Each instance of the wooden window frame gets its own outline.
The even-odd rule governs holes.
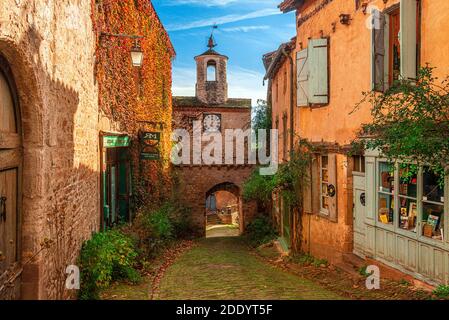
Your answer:
[[[324,195],[323,192],[323,186],[325,185],[329,186],[329,174],[330,176],[329,167],[329,156],[327,155],[322,154],[320,155],[319,156],[319,194],[320,198],[319,200],[320,206],[319,211],[320,215],[324,216],[324,217],[328,218],[330,217],[330,213],[329,208],[324,208],[323,203],[323,198],[325,198],[329,199],[329,198],[328,194]],[[326,157],[327,159],[327,166],[325,169],[323,166],[323,158]],[[326,182],[323,178],[323,171],[326,170],[327,172],[327,180]]]
[[[395,205],[394,212],[394,220],[392,225],[386,225],[378,221],[379,203],[379,188],[380,184],[379,179],[379,163],[384,163],[389,161],[381,157],[377,157],[375,165],[375,196],[374,203],[375,217],[374,222],[376,227],[413,239],[421,243],[423,243],[446,250],[449,249],[449,183],[449,175],[445,177],[444,196],[444,203],[431,203],[440,205],[444,205],[444,212],[443,217],[444,219],[443,240],[432,239],[423,235],[422,217],[423,211],[423,204],[427,202],[423,198],[423,166],[418,170],[417,179],[417,211],[416,232],[404,229],[399,227],[399,207],[398,205],[400,196],[399,193],[399,163],[415,164],[411,162],[399,161],[394,162],[395,169],[394,200]]]

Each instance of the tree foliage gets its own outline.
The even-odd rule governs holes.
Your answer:
[[[429,165],[439,170],[446,167],[448,163],[449,149],[449,77],[441,81],[433,75],[434,68],[427,66],[419,71],[417,80],[400,80],[395,82],[385,93],[365,92],[363,100],[357,105],[356,110],[367,101],[372,104],[372,122],[362,126],[361,139],[355,141],[354,145],[370,149],[379,149],[389,160],[404,160],[413,161],[419,164]]]
[[[253,121],[252,127],[256,132],[260,129],[264,129],[268,130],[272,128],[272,126],[271,107],[267,104],[268,103],[264,100],[259,99],[257,102],[257,106],[254,109],[252,123]]]
[[[243,190],[244,199],[259,201],[265,205],[269,204],[272,198],[272,194],[275,190],[279,191],[287,203],[294,206],[298,206],[302,204],[304,188],[308,183],[310,178],[309,171],[312,158],[312,147],[308,141],[303,139],[299,139],[293,152],[291,152],[289,161],[280,165],[278,171],[273,176],[263,176],[259,174],[259,169],[256,169],[244,185]]]

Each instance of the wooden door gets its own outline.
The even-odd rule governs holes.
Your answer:
[[[20,215],[21,152],[21,146],[20,131],[18,119],[17,101],[14,92],[12,81],[12,77],[7,74],[7,69],[3,64],[0,58],[0,299],[18,299],[20,294],[20,268],[19,261],[20,253],[19,249]]]
[[[364,258],[365,238],[366,229],[365,222],[366,193],[365,188],[365,175],[354,175],[353,179],[354,191],[354,198],[353,215],[354,223],[353,221],[354,231],[354,253]]]
[[[282,233],[283,237],[287,244],[288,248],[292,247],[291,246],[291,207],[284,198],[283,200],[282,198]]]

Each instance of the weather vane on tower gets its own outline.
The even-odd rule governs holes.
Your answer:
[[[215,41],[213,36],[215,28],[216,29],[218,29],[218,25],[216,24],[215,23],[212,27],[212,31],[208,41],[208,45],[207,45],[210,49],[211,51],[214,47],[218,46],[217,45]]]

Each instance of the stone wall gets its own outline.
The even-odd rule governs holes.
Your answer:
[[[1,0],[0,5],[0,54],[8,60],[18,88],[23,149],[22,222],[20,248],[23,267],[21,290],[23,299],[63,299],[76,297],[76,292],[65,289],[66,267],[76,263],[82,243],[91,237],[92,233],[99,231],[100,219],[100,166],[99,135],[102,130],[115,131],[127,129],[127,125],[120,122],[120,118],[99,110],[99,94],[95,56],[98,39],[93,27],[91,1],[69,0],[65,1],[47,0]],[[164,109],[168,113],[167,122],[161,129],[170,128],[171,116],[171,91],[162,87],[149,93],[165,103],[154,104],[153,108]],[[162,83],[169,88],[171,84],[171,72],[162,77],[157,68],[150,72]],[[133,121],[143,128],[151,129],[151,125],[146,123],[147,117],[130,110],[134,115]],[[157,53],[169,63],[164,70],[171,68],[172,46],[166,41],[166,51]],[[151,19],[155,20],[153,31],[159,35],[165,31],[151,6]],[[131,63],[128,56],[122,63]],[[151,113],[153,109],[146,107],[146,112]],[[42,243],[47,243],[49,247],[43,247]]]
[[[92,30],[90,1],[28,1],[2,0],[0,4],[0,53],[9,61],[17,84],[21,110],[21,119],[24,151],[23,168],[23,183],[21,257],[25,263],[41,249],[41,243],[48,239],[51,245],[24,266],[22,278],[22,299],[53,299],[74,296],[65,290],[65,269],[67,265],[75,264],[82,242],[90,237],[92,232],[99,229],[99,198],[97,109],[97,89],[94,79],[94,36]]]

